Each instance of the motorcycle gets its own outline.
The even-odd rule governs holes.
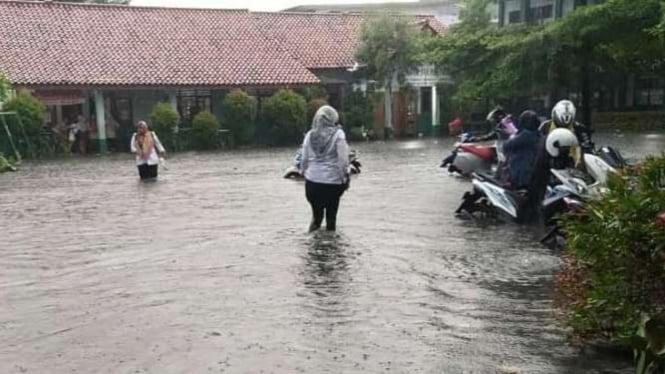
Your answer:
[[[285,179],[301,180],[305,178],[300,172],[300,168],[302,160],[302,149],[299,149],[296,153],[294,157],[292,166],[286,169],[284,176]],[[355,175],[360,174],[362,165],[358,158],[358,151],[352,149],[349,153],[349,160],[348,175]]]
[[[454,148],[449,156],[444,159],[439,167],[446,168],[447,166],[449,172],[453,173],[457,173],[463,176],[469,177],[474,173],[481,173],[488,174],[492,172],[493,166],[497,164],[498,160],[497,150],[496,146],[490,146],[473,143],[469,143],[473,136],[469,133],[460,134],[459,141],[455,143]]]
[[[588,153],[583,155],[587,172],[582,172],[576,169],[550,169],[554,182],[548,188],[548,192],[540,207],[541,211],[547,222],[561,213],[571,204],[582,204],[584,199],[599,198],[604,191],[610,173],[616,173],[616,169],[606,163],[601,157]],[[462,204],[456,209],[456,214],[467,213],[473,216],[479,213],[483,216],[516,222],[520,219],[520,208],[526,197],[526,191],[513,191],[487,174],[475,173],[472,182],[473,190],[464,194]]]

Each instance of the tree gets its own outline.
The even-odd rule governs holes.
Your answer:
[[[663,72],[665,57],[664,40],[657,30],[662,21],[663,7],[659,0],[609,0],[600,4],[580,8],[563,18],[547,25],[518,24],[501,27],[487,23],[481,26],[476,22],[483,17],[469,14],[459,25],[453,26],[447,35],[430,42],[424,58],[434,63],[448,74],[456,79],[456,91],[453,99],[459,102],[475,102],[481,100],[504,100],[549,92],[555,94],[560,91],[575,90],[581,93],[584,122],[590,123],[592,93],[617,74],[632,72]],[[468,4],[483,0],[467,0]],[[482,7],[474,7],[476,13]]]
[[[384,101],[385,105],[385,125],[386,129],[392,129],[392,89],[394,81],[401,84],[405,79],[406,75],[416,67],[418,61],[417,57],[418,45],[416,25],[409,22],[408,18],[386,14],[381,14],[368,18],[362,25],[360,40],[360,44],[356,52],[356,59],[360,62],[367,65],[367,73],[369,78],[381,83],[385,89]]]

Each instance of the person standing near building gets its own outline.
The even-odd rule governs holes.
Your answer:
[[[77,141],[78,148],[78,152],[83,155],[87,153],[90,135],[90,127],[88,123],[83,115],[78,115],[77,120],[75,124]]]
[[[340,199],[344,192],[348,189],[349,183],[348,167],[349,163],[349,151],[344,132],[339,125],[339,115],[335,109],[326,105],[318,109],[312,121],[312,128],[304,137],[302,159],[300,168],[301,173],[305,178],[306,197],[311,206],[312,212],[312,220],[309,227],[310,232],[320,229],[325,214],[326,222],[326,230],[331,231],[336,231],[336,222]]]
[[[166,151],[155,133],[150,131],[146,122],[139,121],[137,132],[133,134],[130,147],[132,152],[136,154],[136,162],[138,169],[140,178],[144,180],[157,178],[158,174],[158,167],[160,160],[160,155],[164,156]]]

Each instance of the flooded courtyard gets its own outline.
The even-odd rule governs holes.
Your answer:
[[[454,140],[354,144],[365,167],[341,202],[338,233],[306,234],[310,214],[302,183],[281,179],[291,160],[293,149],[174,154],[157,183],[140,183],[130,155],[24,164],[19,173],[0,175],[0,373],[590,373],[631,373],[631,363],[611,355],[582,352],[566,344],[565,331],[558,325],[552,303],[552,278],[560,262],[558,254],[540,246],[530,231],[512,225],[484,226],[457,219],[453,212],[470,182],[450,176],[437,166]],[[597,144],[615,144],[629,159],[664,150],[664,136],[603,134],[596,138]]]

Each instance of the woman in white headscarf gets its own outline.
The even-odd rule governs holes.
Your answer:
[[[136,161],[140,177],[142,180],[158,178],[158,166],[160,162],[159,155],[165,155],[166,151],[155,133],[149,130],[148,125],[143,121],[139,121],[137,128],[137,132],[133,134],[131,141],[131,151],[136,154]]]
[[[301,166],[301,174],[305,177],[306,197],[312,208],[312,221],[310,225],[310,232],[320,228],[325,214],[326,222],[326,229],[333,232],[336,228],[336,218],[341,196],[348,187],[349,180],[348,171],[348,147],[345,135],[339,124],[339,115],[335,109],[326,105],[318,109],[312,121],[312,129],[306,134],[303,144],[303,152]]]

